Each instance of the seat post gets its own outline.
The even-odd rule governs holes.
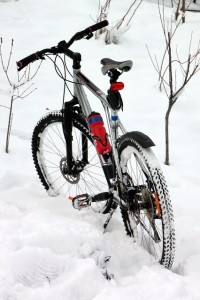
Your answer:
[[[108,76],[110,77],[110,84],[115,83],[117,81],[119,77],[122,73],[123,72],[119,72],[117,69],[113,69],[108,72]]]

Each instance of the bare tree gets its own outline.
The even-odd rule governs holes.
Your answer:
[[[116,21],[107,28],[102,29],[96,32],[95,37],[98,38],[102,34],[104,34],[104,39],[106,44],[112,44],[110,43],[118,44],[120,39],[120,36],[130,28],[130,26],[132,19],[142,2],[142,0],[134,0],[132,4],[131,4],[123,17]],[[101,4],[100,0],[99,0],[98,13],[97,22],[107,19],[111,3],[111,0],[106,0],[105,4],[101,6]]]
[[[178,48],[175,49],[173,41],[174,36],[180,24],[181,20],[176,24],[174,30],[172,21],[169,29],[165,21],[164,10],[164,6],[162,12],[160,6],[158,4],[161,23],[165,40],[165,46],[164,53],[160,64],[157,58],[153,59],[148,49],[151,60],[158,74],[159,74],[160,88],[163,88],[165,92],[168,99],[168,107],[165,116],[165,164],[168,165],[170,164],[169,155],[169,119],[172,108],[176,102],[186,86],[191,79],[200,69],[200,44],[198,43],[195,53],[191,55],[192,38],[192,34],[189,42],[188,51],[186,59],[182,62],[179,56]]]
[[[8,109],[9,110],[9,114],[7,130],[6,143],[6,153],[10,152],[9,151],[9,144],[11,131],[13,115],[13,105],[15,100],[18,99],[24,99],[32,93],[36,88],[32,90],[33,84],[31,82],[29,86],[27,86],[27,83],[31,81],[36,75],[40,67],[41,63],[39,65],[36,70],[33,74],[31,74],[30,67],[31,66],[27,67],[20,77],[18,71],[17,74],[17,81],[16,79],[14,83],[12,80],[9,73],[9,69],[11,61],[12,54],[13,52],[14,40],[12,39],[9,53],[7,62],[5,64],[3,57],[2,48],[3,44],[3,40],[1,37],[0,42],[0,54],[1,66],[6,77],[9,85],[10,95],[10,104],[9,106],[5,106],[1,105],[0,106]]]

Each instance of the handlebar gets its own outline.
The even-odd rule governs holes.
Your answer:
[[[17,62],[16,63],[19,71],[21,70],[29,64],[39,59],[44,59],[44,54],[49,53],[57,54],[60,53],[64,53],[69,57],[73,59],[75,53],[68,48],[73,44],[74,41],[79,40],[85,37],[88,39],[92,37],[94,35],[91,33],[107,26],[109,24],[107,20],[105,20],[88,27],[84,30],[76,33],[68,42],[64,41],[59,42],[57,46],[58,47],[54,47],[42,50],[32,54],[24,58]]]

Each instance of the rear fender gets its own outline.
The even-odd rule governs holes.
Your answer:
[[[144,133],[137,131],[131,131],[133,132],[129,132],[123,135],[120,140],[120,144],[123,140],[130,140],[128,139],[136,141],[140,146],[144,148],[148,148],[154,146],[155,146],[154,142],[146,135]]]

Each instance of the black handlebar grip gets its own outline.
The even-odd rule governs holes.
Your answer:
[[[33,53],[35,54],[32,54],[21,60],[17,62],[16,63],[18,67],[18,71],[22,70],[22,69],[32,62],[34,62],[34,61],[39,59],[39,57],[37,53]]]
[[[107,20],[103,20],[105,21],[102,21],[91,26],[85,29],[86,32],[87,30],[87,33],[90,33],[98,30],[107,26],[109,23]]]

